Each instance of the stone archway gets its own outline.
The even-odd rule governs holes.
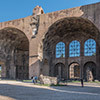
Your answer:
[[[69,67],[69,79],[80,79],[80,65],[78,63],[74,62],[70,64]]]
[[[61,61],[59,62],[64,62],[66,65],[66,70],[67,72],[65,73],[68,73],[68,64],[70,64],[70,62],[77,62],[81,64],[81,62],[84,62],[84,59],[81,58],[84,56],[84,51],[83,51],[84,46],[81,45],[86,39],[91,38],[92,38],[98,41],[99,34],[99,30],[97,28],[90,20],[79,17],[70,17],[66,18],[68,17],[61,19],[52,24],[48,29],[44,36],[42,40],[43,44],[43,60],[42,60],[43,62],[46,57],[48,59],[48,63],[50,76],[53,76],[53,68],[55,63]],[[76,40],[80,42],[80,55],[77,57],[70,57],[69,54],[69,43],[74,40]],[[56,44],[60,42],[61,42],[61,41],[65,43],[66,48],[65,49],[65,57],[56,58],[55,55],[56,57],[55,49],[56,51]]]
[[[57,63],[54,67],[54,75],[55,77],[59,77],[61,79],[65,77],[64,75],[64,71],[65,65],[62,63]]]
[[[94,81],[96,78],[96,64],[93,62],[87,62],[84,66],[84,77],[85,81]]]
[[[29,60],[29,42],[25,34],[25,33],[18,29],[10,27],[7,27],[1,30],[0,31],[0,60],[3,61],[3,62],[5,66],[4,72],[5,74],[4,78],[13,79],[28,79],[28,75],[29,71],[28,72]]]

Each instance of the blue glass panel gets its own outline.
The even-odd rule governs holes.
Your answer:
[[[56,58],[65,57],[65,44],[63,42],[59,42],[56,46]]]
[[[76,57],[80,56],[80,45],[79,41],[75,40],[71,42],[69,46],[69,57]]]
[[[89,39],[85,42],[84,47],[84,55],[87,56],[92,56],[96,54],[96,44],[95,40],[91,39]]]

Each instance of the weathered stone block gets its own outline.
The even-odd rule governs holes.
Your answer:
[[[56,85],[57,83],[57,78],[55,77],[46,76],[40,75],[40,82],[43,84],[47,84],[52,85],[52,84]]]

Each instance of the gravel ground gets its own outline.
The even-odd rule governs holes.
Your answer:
[[[0,100],[100,100],[100,85],[96,83],[95,84],[93,83],[89,83],[85,84],[85,87],[81,87],[80,84],[81,83],[68,83],[68,85],[66,86],[54,86],[50,87],[42,86],[33,85],[32,83],[26,83],[15,81],[6,81],[8,80],[4,81],[5,80],[1,81],[0,82]]]

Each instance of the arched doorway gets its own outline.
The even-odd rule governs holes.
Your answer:
[[[85,81],[94,81],[96,78],[96,64],[93,62],[87,62],[84,66],[84,77]]]
[[[59,77],[61,79],[65,78],[64,77],[64,71],[65,65],[62,63],[57,63],[54,67],[54,75],[55,77]]]
[[[28,72],[29,60],[29,43],[28,39],[25,34],[25,33],[18,29],[10,27],[7,27],[1,30],[0,31],[0,60],[4,62],[4,67],[5,67],[3,71],[3,73],[4,75],[5,73],[4,78],[11,79],[28,79],[28,75],[29,71]]]
[[[78,63],[74,62],[75,63],[71,63],[69,66],[69,79],[80,79],[80,67]]]

